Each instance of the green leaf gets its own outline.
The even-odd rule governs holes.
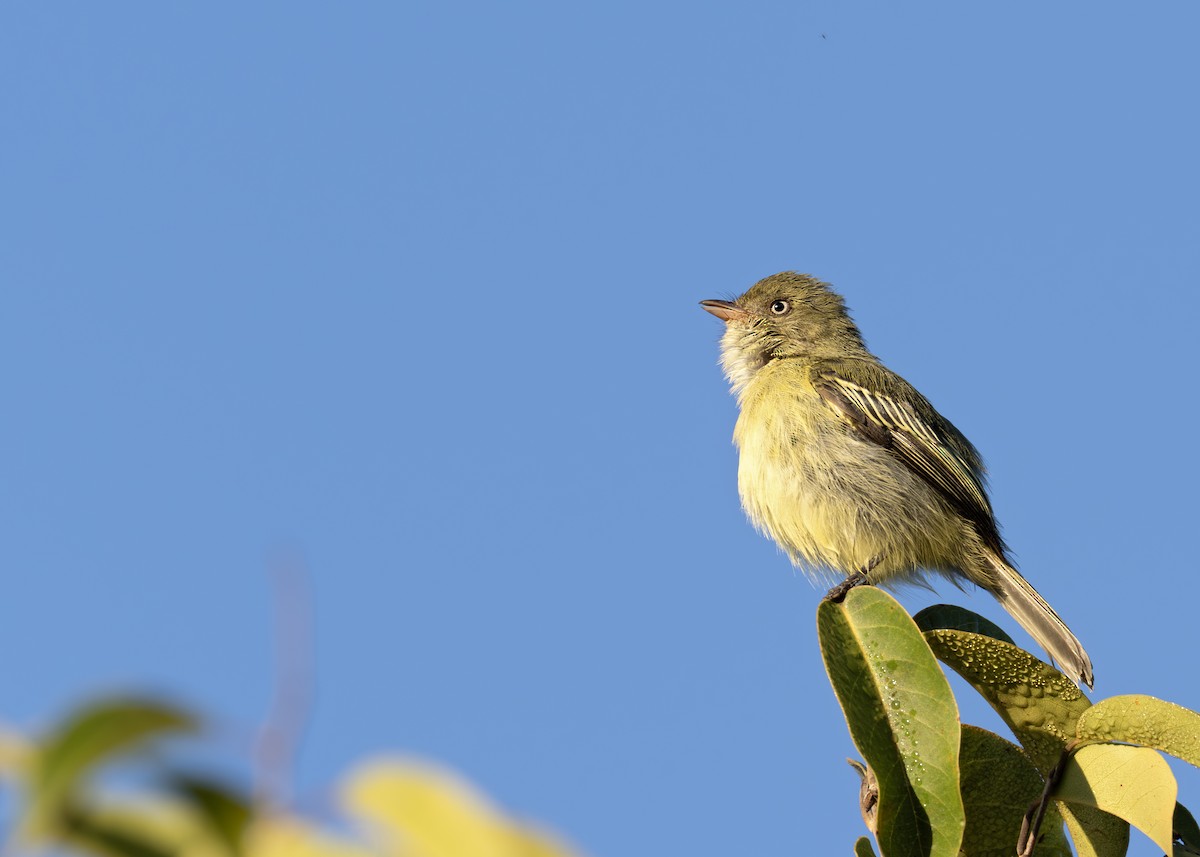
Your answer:
[[[1160,754],[1150,748],[1111,744],[1095,744],[1079,747],[1067,761],[1053,795],[1060,800],[1095,807],[1125,820],[1146,834],[1166,853],[1172,852],[1174,811],[1176,804],[1177,786],[1169,767]]]
[[[883,856],[924,855],[931,857],[957,857],[964,824],[962,801],[958,784],[959,723],[957,709],[947,681],[911,618],[893,598],[875,587],[862,586],[850,591],[842,603],[822,601],[817,614],[819,638],[826,667],[856,746],[877,778],[879,793],[876,837]]]
[[[1052,667],[1012,644],[983,635],[957,630],[933,630],[924,635],[935,655],[962,676],[987,700],[1016,735],[1040,773],[1044,776],[1059,762],[1067,743],[1075,738],[1078,718],[1091,704],[1075,684]]]
[[[1058,764],[1069,741],[1074,740],[1077,721],[1092,705],[1075,684],[1057,670],[1016,646],[982,635],[953,630],[926,631],[925,637],[936,656],[957,672],[983,696],[1013,731],[1039,772],[1045,777]],[[1058,807],[1080,857],[1124,857],[1129,841],[1128,823],[1091,807],[1058,803]]]
[[[188,775],[174,775],[167,781],[170,790],[182,797],[198,816],[204,829],[233,857],[239,857],[243,852],[243,841],[246,830],[251,820],[252,811],[248,801],[242,796],[224,785],[205,778]]]
[[[1146,695],[1125,695],[1108,698],[1097,703],[1082,714],[1076,726],[1076,737],[1086,741],[1107,741],[1133,744],[1158,749],[1200,768],[1200,714],[1178,705]]]
[[[1177,802],[1173,815],[1173,830],[1176,838],[1182,842],[1184,847],[1194,853],[1200,853],[1200,828],[1192,814],[1186,807]]]
[[[72,797],[90,772],[119,753],[131,751],[164,734],[196,728],[192,715],[180,709],[153,701],[134,699],[109,699],[81,708],[70,716],[43,740],[35,755],[30,778],[27,832],[35,836],[60,827]]]
[[[1128,822],[1090,806],[1057,801],[1056,805],[1062,816],[1074,844],[1078,857],[1125,857],[1130,839],[1130,826]]]
[[[1044,788],[1044,779],[1019,747],[987,730],[964,723],[962,730],[960,764],[962,793],[967,817],[961,852],[968,857],[1013,857],[1026,811],[1039,798]],[[1054,807],[1049,807],[1041,826],[1038,846],[1034,853],[1043,857],[1072,857],[1059,814]]]
[[[956,605],[946,604],[936,604],[919,611],[913,618],[918,627],[924,632],[942,629],[957,630],[986,635],[1016,645],[1010,636],[1000,627],[983,616]]]
[[[863,836],[856,841],[854,848],[855,857],[875,857],[873,849],[869,837]]]

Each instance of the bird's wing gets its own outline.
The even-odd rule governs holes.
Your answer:
[[[905,381],[879,364],[856,360],[824,361],[813,368],[813,384],[825,402],[854,430],[864,438],[888,449],[913,472],[934,488],[963,516],[974,523],[985,540],[1000,545],[992,510],[984,488],[982,463],[975,449],[957,429],[937,413],[925,398]]]

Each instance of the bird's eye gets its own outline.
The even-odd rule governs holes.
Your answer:
[[[784,315],[789,311],[790,305],[788,301],[781,299],[777,299],[771,304],[770,309],[773,314],[778,315]]]

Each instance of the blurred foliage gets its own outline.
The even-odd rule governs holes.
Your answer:
[[[827,671],[862,761],[850,760],[860,775],[859,805],[869,833],[852,845],[857,857],[1070,857],[1120,857],[1127,853],[1132,825],[1172,857],[1200,854],[1200,826],[1177,798],[1177,783],[1162,753],[1200,767],[1200,713],[1142,694],[1091,701],[1058,670],[1019,648],[994,624],[960,607],[937,605],[910,617],[892,597],[875,587],[858,587],[839,603],[823,601],[817,612],[818,636]],[[0,731],[0,774],[12,797],[12,827],[2,844],[5,857],[44,855],[115,857],[570,857],[570,849],[545,831],[505,815],[467,782],[433,765],[397,759],[373,759],[354,771],[336,788],[336,813],[315,819],[180,764],[168,744],[197,740],[201,719],[185,708],[148,698],[99,699],[72,712],[39,737]],[[997,711],[1018,742],[963,723],[944,669],[953,669]]]
[[[861,774],[860,807],[882,857],[947,857],[1069,856],[1068,833],[1079,857],[1121,857],[1127,852],[1131,824],[1172,857],[1200,853],[1200,825],[1177,799],[1177,784],[1162,752],[1200,767],[1200,714],[1146,695],[1118,696],[1094,704],[1058,670],[1017,647],[997,625],[960,607],[938,604],[910,618],[895,600],[875,587],[858,587],[839,603],[824,601],[817,611],[818,634],[825,664],[854,742],[866,763],[851,762]],[[957,706],[939,661],[959,674],[998,712],[1021,746],[978,727],[960,724]],[[861,836],[854,844],[855,855],[873,855],[870,839]]]
[[[162,752],[164,742],[195,738],[200,719],[184,709],[151,699],[115,698],[96,701],[77,710],[39,739],[0,732],[0,774],[17,797],[15,826],[4,845],[4,855],[98,855],[102,857],[570,857],[571,851],[547,832],[505,816],[466,782],[435,766],[402,760],[373,760],[350,774],[337,790],[340,816],[323,824],[250,797],[245,790],[193,772],[172,761],[174,753]],[[115,786],[111,773],[133,769],[144,783],[135,790]]]

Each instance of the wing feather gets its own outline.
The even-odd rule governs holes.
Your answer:
[[[828,405],[847,423],[862,434],[864,438],[891,450],[909,469],[928,483],[979,529],[986,539],[1000,543],[991,506],[982,483],[982,470],[973,448],[944,418],[940,421],[950,428],[939,431],[938,420],[923,418],[920,410],[937,417],[930,404],[905,382],[889,372],[891,384],[907,396],[890,395],[849,378],[835,366],[828,365],[815,372],[814,384]],[[878,373],[889,370],[872,366]]]

